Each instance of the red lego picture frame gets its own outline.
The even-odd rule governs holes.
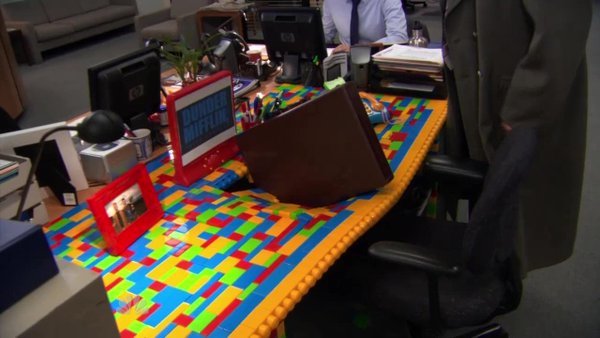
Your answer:
[[[112,255],[118,255],[125,250],[151,227],[161,219],[164,213],[156,192],[154,189],[146,168],[143,164],[139,164],[109,184],[87,200],[88,204],[106,244],[106,250]]]
[[[227,71],[221,71],[184,87],[179,91],[171,94],[166,98],[169,123],[169,131],[171,138],[175,171],[174,180],[181,185],[188,186],[211,173],[227,161],[235,156],[239,151],[236,141],[234,99],[231,73]]]

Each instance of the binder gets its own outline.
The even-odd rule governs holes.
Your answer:
[[[347,83],[292,109],[286,113],[248,130],[236,136],[243,158],[256,185],[277,197],[281,202],[313,207],[329,205],[359,194],[371,191],[384,185],[392,179],[393,175],[355,86],[351,83]]]

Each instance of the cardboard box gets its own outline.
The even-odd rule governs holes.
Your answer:
[[[81,161],[86,178],[91,181],[96,181],[104,183],[108,183],[126,172],[137,164],[137,158],[135,146],[130,140],[118,140],[109,144],[98,145],[94,145],[80,152]]]
[[[56,261],[59,268],[59,274],[52,278],[8,309],[0,314],[0,337],[21,337],[25,338],[34,337],[119,337],[120,335],[109,303],[101,276],[98,274],[57,258]]]
[[[58,273],[58,269],[45,236],[40,226],[25,222],[6,220],[0,219],[0,312],[7,309]]]

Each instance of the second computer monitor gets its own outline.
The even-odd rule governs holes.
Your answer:
[[[320,64],[327,55],[320,10],[316,8],[288,7],[276,7],[259,9],[261,25],[268,54],[271,61],[283,63],[283,74],[277,78],[278,82],[295,83],[300,83],[302,79],[302,72],[301,65],[312,62]]]
[[[160,81],[161,71],[158,50],[154,47],[148,47],[123,55],[93,66],[88,69],[88,75],[91,110],[106,109],[116,113],[133,128],[147,128],[147,116],[159,110],[160,105],[161,85]]]

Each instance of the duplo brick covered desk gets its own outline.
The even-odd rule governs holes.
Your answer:
[[[414,175],[445,120],[446,101],[382,95],[375,95],[392,113],[394,123],[375,128],[395,177],[389,184],[375,192],[361,195],[327,207],[309,209],[294,205],[274,202],[273,197],[257,189],[229,193],[224,190],[246,174],[247,170],[240,157],[233,159],[205,178],[188,187],[179,186],[173,182],[173,167],[167,153],[146,165],[165,211],[164,218],[140,238],[120,257],[111,256],[104,249],[104,243],[87,204],[83,203],[48,224],[44,228],[54,254],[83,267],[101,273],[119,329],[124,337],[184,336],[235,337],[268,336],[309,289],[348,247],[395,204]],[[287,102],[292,103],[304,96],[317,94],[319,90],[298,86],[286,85],[278,88]],[[266,100],[272,100],[275,94],[271,94]]]

